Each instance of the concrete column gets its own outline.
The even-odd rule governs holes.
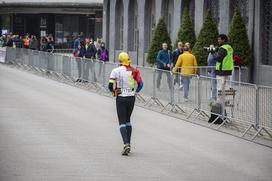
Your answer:
[[[220,33],[228,34],[229,30],[230,18],[230,0],[219,0],[219,15],[220,19],[219,26],[219,33],[222,34]]]
[[[115,17],[116,13],[115,10],[116,4],[116,0],[111,0],[110,7],[110,29],[109,33],[110,31],[109,40],[109,59],[110,61],[114,61],[115,63]]]
[[[174,0],[174,7],[173,22],[172,35],[171,39],[172,37],[172,42],[173,44],[176,40],[178,31],[180,26],[181,18],[181,8],[182,0]]]
[[[156,20],[156,24],[157,24],[159,20],[162,15],[162,0],[155,0],[155,8],[156,14],[155,12]]]
[[[123,27],[124,25],[123,41],[123,49],[124,51],[128,51],[128,34],[129,18],[128,20],[129,16],[129,7],[128,9],[129,4],[129,0],[123,0],[124,16],[124,23]]]
[[[248,12],[249,13],[248,16],[249,20],[248,21],[248,35],[250,44],[252,45],[253,38],[254,34],[254,14],[255,16],[254,7],[254,0],[249,0],[248,9],[249,7]]]
[[[196,35],[198,35],[201,29],[203,23],[204,17],[205,19],[204,14],[204,0],[196,0],[195,3],[195,29]]]
[[[107,28],[107,21],[109,21],[107,18],[107,10],[108,0],[104,0],[103,3],[103,27],[102,38],[104,42],[109,42],[106,38],[107,36],[106,35],[108,26]]]
[[[94,33],[94,37],[96,38],[100,38],[102,37],[103,27],[102,29],[103,23],[101,22],[95,22]],[[103,16],[103,12],[99,11],[96,11],[95,14],[95,18],[102,18]]]
[[[144,51],[145,36],[144,32],[145,28],[145,1],[147,0],[138,0],[138,25],[139,35],[138,48],[137,55],[138,59],[138,63],[140,66],[144,66],[145,64],[144,56],[145,50]]]
[[[252,48],[253,48],[254,58],[254,83],[258,84],[260,80],[259,73],[260,75],[259,68],[260,70],[261,60],[262,43],[261,30],[261,2],[257,0],[256,2],[255,0],[255,11],[254,22],[255,20],[254,27],[254,42]]]

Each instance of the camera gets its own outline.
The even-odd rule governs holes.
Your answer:
[[[212,52],[210,53],[218,52],[219,48],[217,47],[209,48],[211,47],[203,47],[204,50],[209,53]]]

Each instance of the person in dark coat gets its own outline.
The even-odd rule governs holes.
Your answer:
[[[83,74],[84,82],[88,82],[91,78],[91,81],[95,82],[97,81],[95,73],[95,67],[94,67],[96,62],[94,60],[96,57],[97,50],[94,44],[93,45],[93,40],[89,38],[86,38],[85,41],[86,45],[85,46],[85,55],[84,55],[86,59],[84,61],[84,70]],[[91,71],[91,76],[90,78],[89,73]]]
[[[13,41],[11,37],[9,36],[11,35],[7,35],[6,41],[7,42],[3,45],[9,47],[13,47]]]
[[[85,49],[85,58],[91,59],[95,59],[96,57],[97,50],[94,44],[93,45],[93,40],[88,38],[86,38],[85,41],[86,42]]]
[[[77,56],[76,60],[78,69],[78,80],[77,78],[76,82],[83,82],[82,77],[83,79],[82,72],[82,66],[84,65],[83,62],[82,58],[85,56],[85,43],[82,39],[82,42],[81,40],[78,46],[78,49],[76,50],[77,52]]]

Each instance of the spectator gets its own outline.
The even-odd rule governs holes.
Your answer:
[[[79,34],[76,39],[74,39],[73,43],[73,47],[74,51],[77,50],[81,39]]]
[[[108,51],[105,46],[105,44],[106,43],[102,42],[100,48],[101,49],[98,49],[97,55],[99,62],[100,60],[99,69],[99,76],[101,75],[102,71],[102,67],[103,63],[109,60],[108,55]]]
[[[82,67],[83,63],[82,59],[79,58],[83,58],[85,54],[85,42],[82,40],[81,40],[76,51],[77,53],[77,57],[80,57],[76,59],[78,71],[78,80],[77,78],[76,82],[80,82],[84,81],[82,79]]]
[[[88,38],[86,38],[85,41],[86,45],[85,46],[85,51],[84,56],[88,59],[84,61],[84,67],[83,65],[84,69],[83,74],[84,82],[88,82],[89,78],[89,72],[91,68],[92,74],[93,72],[92,76],[93,80],[92,81],[96,82],[96,78],[94,68],[94,63],[89,60],[90,59],[95,59],[96,53],[96,49],[94,44],[93,43],[92,39]]]
[[[183,42],[178,42],[178,45],[176,49],[173,53],[173,65],[174,67],[176,63],[178,58],[181,54],[183,54],[184,51],[183,50],[184,47]],[[176,84],[180,85],[180,89],[181,88],[183,87],[181,82],[180,79],[180,75],[176,74],[174,81],[174,85]]]
[[[49,34],[47,38],[49,43],[49,41],[53,41],[54,43],[54,39],[52,34]]]
[[[23,40],[23,48],[29,48],[29,43],[30,39],[29,38],[29,34],[25,35],[25,36]]]
[[[233,68],[233,48],[227,43],[228,41],[228,37],[224,34],[220,34],[218,37],[218,43],[220,46],[216,60],[216,70],[217,86],[217,90],[226,90],[230,88],[229,83],[227,82],[232,74]],[[217,98],[220,102],[221,97],[217,96],[219,97]]]
[[[14,35],[13,42],[14,42],[16,47],[18,48],[22,48],[22,37],[18,35]]]
[[[208,69],[208,76],[210,77],[211,81],[211,98],[212,100],[216,100],[217,98],[217,86],[216,73],[216,69],[212,67],[215,67],[216,65],[216,61],[217,53],[213,51],[210,51],[210,54],[209,52],[207,63],[209,68]],[[210,45],[210,50],[212,50],[214,47],[214,45]]]
[[[78,46],[78,57],[82,57],[82,59],[85,55],[86,50],[85,47],[85,42],[82,40],[81,40]]]
[[[10,35],[7,35],[5,44],[3,45],[9,47],[13,47],[13,41]]]
[[[234,86],[234,82],[238,80],[239,81],[240,81],[239,78],[240,71],[242,64],[242,60],[240,56],[234,53],[233,56],[234,66],[234,70],[233,68],[232,74],[230,78],[231,82],[232,80],[231,85],[232,88]],[[238,71],[238,76],[237,74]]]
[[[37,50],[38,48],[38,41],[35,35],[32,35],[30,40],[29,43],[29,48],[33,50]]]
[[[234,65],[240,67],[242,66],[242,60],[240,56],[236,54],[233,55]]]
[[[174,67],[178,59],[179,55],[183,54],[184,50],[183,52],[184,45],[183,42],[178,42],[178,43],[177,47],[173,53],[173,65]]]
[[[2,35],[0,38],[0,47],[3,47],[4,45],[4,39]]]
[[[85,58],[91,59],[95,59],[97,50],[94,44],[93,45],[93,40],[88,38],[86,38],[85,41],[86,42],[85,49],[86,47],[85,54]]]
[[[47,51],[53,52],[54,50],[54,42],[53,38],[49,36],[48,39],[47,46],[46,50],[47,48]]]
[[[105,44],[106,43],[102,42],[100,48],[101,49],[98,49],[97,55],[99,60],[103,62],[109,61],[108,60],[108,51],[105,46]]]
[[[97,38],[97,40],[94,44],[97,50],[99,50],[101,47],[102,39]]]
[[[190,52],[190,48],[188,44],[186,45],[185,43],[184,49],[184,53],[181,55],[180,55],[174,68],[173,69],[173,73],[175,73],[179,70],[177,69],[180,68],[180,72],[182,77],[183,82],[184,96],[184,101],[186,102],[188,101],[189,89],[190,81],[191,77],[195,75],[197,70],[197,62],[195,56],[191,53]]]
[[[189,47],[189,52],[192,53],[191,49],[191,45],[188,41],[187,43],[186,41],[185,46]]]
[[[157,89],[160,90],[161,79],[162,77],[162,73],[165,72],[167,76],[167,82],[170,90],[171,88],[171,76],[170,71],[172,64],[172,54],[170,50],[168,50],[168,46],[167,43],[163,43],[162,46],[162,50],[159,51],[156,59],[158,71],[157,84]]]
[[[43,35],[40,40],[40,51],[47,51],[47,40]]]

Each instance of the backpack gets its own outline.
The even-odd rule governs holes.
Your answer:
[[[211,110],[211,115],[209,120],[208,123],[212,123],[215,119],[216,121],[213,123],[216,124],[222,124],[224,120],[219,116],[222,115],[222,111],[223,113],[221,103],[216,103],[211,106],[212,107]],[[227,115],[226,112],[226,110],[224,110],[225,112],[225,116]],[[218,117],[220,118],[217,118]]]

